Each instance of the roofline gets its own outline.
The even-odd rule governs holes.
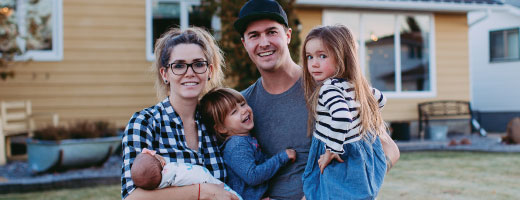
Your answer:
[[[507,8],[507,11],[512,14],[518,16],[520,16],[520,8],[512,5],[507,4],[509,5],[505,5],[505,8]]]
[[[296,5],[304,7],[340,7],[357,8],[374,9],[397,10],[427,11],[436,12],[460,12],[464,13],[472,11],[481,10],[485,10],[489,9],[494,10],[506,10],[505,6],[502,4],[496,4],[474,3],[470,4],[464,3],[444,2],[430,1],[429,2],[423,1],[394,1],[384,0],[386,1],[378,0],[296,0]]]

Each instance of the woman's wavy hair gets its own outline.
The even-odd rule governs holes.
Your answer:
[[[319,89],[323,84],[323,82],[315,82],[308,70],[308,62],[306,58],[306,44],[313,39],[319,39],[332,57],[336,61],[337,67],[335,73],[332,77],[345,79],[354,85],[355,95],[355,100],[359,102],[360,106],[359,110],[360,116],[361,129],[360,133],[362,137],[366,137],[368,131],[378,136],[386,132],[386,126],[383,120],[379,109],[379,105],[372,93],[372,88],[364,76],[359,66],[357,58],[357,49],[356,42],[353,35],[349,29],[342,25],[336,25],[332,26],[320,26],[311,30],[304,41],[302,50],[303,66],[304,71],[303,82],[305,95],[309,112],[308,119],[308,126],[312,127],[316,118],[316,108],[318,101]],[[308,128],[308,136],[312,135],[313,129]]]
[[[169,63],[170,55],[175,46],[181,44],[196,44],[200,46],[209,64],[212,64],[212,68],[210,68],[211,74],[211,78],[207,83],[201,96],[211,89],[222,85],[224,78],[223,68],[225,68],[225,64],[222,50],[218,46],[212,35],[202,28],[196,27],[191,27],[184,30],[179,29],[181,28],[172,28],[162,34],[160,38],[157,39],[154,50],[155,54],[155,59],[152,68],[152,72],[156,74],[155,87],[157,91],[157,97],[161,100],[168,96],[170,91],[170,85],[164,83],[160,73],[160,69],[167,66]]]

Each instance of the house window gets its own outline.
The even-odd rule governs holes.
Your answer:
[[[490,61],[493,62],[500,61],[519,60],[520,56],[519,49],[520,51],[519,38],[519,28],[514,28],[516,29],[512,29],[493,31],[490,32]]]
[[[17,60],[27,60],[29,59],[37,61],[55,61],[62,60],[63,56],[62,12],[62,0],[41,0],[37,1],[25,0],[7,0],[5,1],[0,1],[0,8],[4,14],[4,12],[12,19],[16,21],[19,36],[16,41],[24,53],[23,55],[14,57]]]
[[[398,17],[400,45],[400,53],[401,91],[430,91],[430,56],[429,51],[430,45],[429,41],[430,29],[430,20],[428,16],[420,15],[406,15]]]
[[[173,27],[179,27],[184,29],[190,26],[194,26],[203,27],[208,29],[212,28],[212,16],[207,16],[201,11],[200,0],[147,0],[146,4],[147,14],[147,46],[146,50],[147,59],[150,61],[154,59],[154,48],[155,42],[164,32]]]
[[[395,77],[396,71],[394,66],[395,60],[395,45],[394,41],[395,23],[395,16],[391,14],[366,14],[363,16],[364,24],[364,30],[362,34],[363,38],[363,42],[365,46],[365,50],[363,54],[365,58],[364,67],[365,65],[365,73],[367,77],[372,84],[372,86],[382,91],[396,91]]]
[[[429,14],[402,14],[379,12],[362,12],[350,10],[326,10],[323,17],[325,25],[342,24],[349,28],[357,39],[359,47],[359,63],[367,78],[371,82],[372,86],[381,90],[389,97],[430,97],[435,95],[434,78],[432,71],[434,70],[433,59],[433,52],[431,46],[434,38],[431,33],[433,32],[433,17]]]

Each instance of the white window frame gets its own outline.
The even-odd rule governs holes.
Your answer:
[[[517,30],[519,34],[519,39],[518,37],[519,44],[520,42],[520,27],[514,27],[512,28],[507,28],[501,29],[491,30],[488,32],[489,36],[489,63],[493,63],[512,62],[516,62],[520,60],[520,58],[511,58],[513,59],[507,58],[494,58],[493,60],[491,53],[492,44],[491,35],[494,32],[499,32],[503,34],[505,34],[505,32],[513,30]],[[509,41],[507,37],[504,37],[504,43],[503,50],[507,52],[508,50],[507,45]],[[517,45],[519,45],[520,47],[520,44]]]
[[[14,59],[19,61],[22,60],[47,61],[59,61],[63,60],[63,4],[62,0],[52,0],[52,21],[53,25],[52,30],[52,50],[27,50],[24,54],[16,56]],[[26,35],[25,24],[25,12],[19,12],[25,10],[25,0],[16,0],[17,7],[18,11],[16,12],[17,18],[18,28],[19,32],[22,37]],[[22,39],[18,39],[17,41],[21,46],[25,51],[25,41]]]
[[[343,12],[356,13],[360,15],[359,20],[359,31],[357,35],[361,38],[357,39],[359,47],[358,50],[359,58],[359,63],[363,73],[366,71],[365,57],[364,53],[366,47],[364,41],[365,41],[364,30],[365,27],[363,22],[365,14],[388,14],[393,15],[395,21],[394,36],[394,65],[396,74],[395,79],[396,87],[396,91],[383,91],[388,98],[393,98],[397,99],[402,98],[431,98],[436,97],[437,93],[436,75],[435,30],[435,20],[433,13],[402,12],[381,12],[369,11],[365,12],[361,11],[330,9],[324,9],[322,19],[323,25],[332,25],[327,23],[325,20],[329,17],[327,13],[334,12],[332,13]],[[397,23],[399,18],[408,15],[415,15],[413,14],[427,15],[430,19],[429,52],[429,69],[430,91],[401,91],[402,89],[401,72],[401,61],[401,54],[400,50],[401,46],[400,41],[400,24]]]
[[[153,19],[152,0],[146,0],[146,59],[149,61],[153,61],[155,58],[152,47],[153,41]],[[189,14],[188,12],[189,6],[200,5],[200,0],[157,0],[163,2],[175,2],[179,3],[180,7],[180,26],[181,30],[185,29],[189,27]]]

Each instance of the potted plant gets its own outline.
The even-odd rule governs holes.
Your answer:
[[[28,161],[32,171],[38,173],[49,171],[54,171],[80,167],[101,166],[119,146],[121,142],[121,138],[118,134],[117,129],[107,122],[101,121],[92,122],[88,121],[78,121],[67,126],[47,127],[34,132],[34,138],[27,138],[27,145]]]

